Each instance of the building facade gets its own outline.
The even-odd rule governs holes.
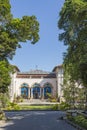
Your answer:
[[[48,72],[36,69],[37,70],[31,70],[27,72],[20,72],[19,69],[16,68],[16,69],[15,73],[11,75],[12,79],[11,77],[11,84],[9,88],[10,93],[10,97],[13,102],[14,98],[14,97],[21,96],[24,98],[31,99],[47,99],[49,96],[50,94],[52,97],[56,97],[60,99],[62,96],[61,84],[63,83],[63,70],[62,66],[58,66],[54,67],[54,68],[52,72]]]

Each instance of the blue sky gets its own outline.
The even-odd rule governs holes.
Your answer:
[[[11,10],[14,17],[15,18],[23,18],[21,17],[25,15],[32,16],[30,15],[35,15],[40,24],[40,30],[39,34],[40,36],[40,40],[34,45],[30,44],[30,40],[26,43],[21,43],[22,47],[21,49],[17,49],[16,52],[16,53],[12,61],[10,61],[10,63],[16,65],[22,71],[28,71],[32,69],[39,69],[47,71],[52,71],[53,68],[58,65],[62,64],[63,60],[63,52],[65,52],[66,48],[63,44],[63,43],[58,40],[58,36],[60,32],[60,31],[57,26],[57,24],[59,17],[59,13],[64,2],[64,0],[10,0],[11,6]]]

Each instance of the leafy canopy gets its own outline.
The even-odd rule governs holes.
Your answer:
[[[59,40],[65,41],[64,42],[64,44],[67,45],[67,51],[64,55],[64,66],[65,74],[68,73],[68,74],[74,82],[75,79],[75,81],[79,80],[86,88],[87,86],[87,1],[85,0],[66,0],[62,9],[60,13],[60,18],[58,22],[58,27],[63,30],[63,34],[62,32],[59,36]]]
[[[5,93],[8,89],[8,85],[9,85],[11,81],[10,76],[11,70],[12,72],[12,67],[9,63],[8,60],[13,58],[13,57],[15,54],[16,49],[21,47],[21,42],[31,41],[31,44],[35,44],[39,39],[39,24],[35,16],[23,16],[21,19],[17,18],[13,18],[13,15],[11,13],[11,8],[10,1],[8,0],[0,0],[0,91],[1,93]]]
[[[35,44],[39,39],[39,34],[38,36],[39,28],[39,24],[35,16],[23,16],[22,19],[17,18],[13,18],[12,14],[11,13],[11,6],[9,2],[9,0],[0,0],[0,60],[7,59],[12,59],[12,58],[15,53],[15,51],[16,49],[21,47],[22,46],[18,43],[21,42],[27,42],[25,41],[30,40],[32,44]]]

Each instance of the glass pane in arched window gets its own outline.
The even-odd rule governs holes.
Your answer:
[[[33,98],[38,99],[40,96],[40,85],[37,83],[36,82],[33,86],[32,91],[33,89],[32,93],[33,91]]]
[[[28,98],[28,84],[24,83],[23,82],[21,89],[21,94],[23,98]]]
[[[52,90],[50,84],[46,84],[44,90],[44,98],[49,98],[51,96]]]

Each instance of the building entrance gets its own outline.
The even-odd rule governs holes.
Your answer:
[[[39,99],[40,97],[40,88],[38,87],[34,87],[33,90],[33,98],[35,99]]]
[[[24,83],[21,85],[21,96],[26,99],[27,97],[28,99],[28,84]]]
[[[28,99],[28,88],[26,87],[22,87],[21,89],[21,93],[22,97],[26,99],[27,97]]]
[[[44,98],[46,99],[50,97],[51,95],[51,88],[52,87],[48,86],[44,88]]]

